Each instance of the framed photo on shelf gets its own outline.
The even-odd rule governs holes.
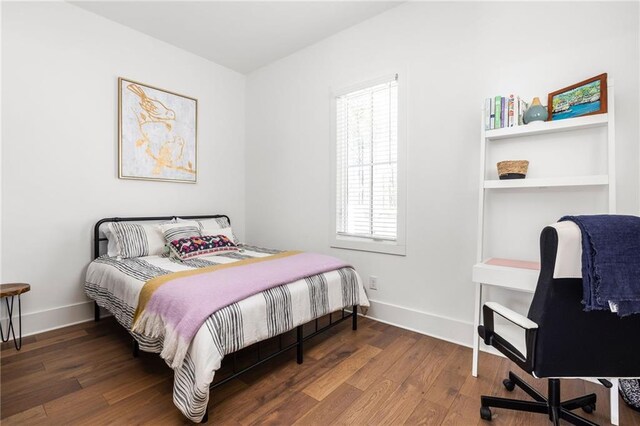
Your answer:
[[[119,115],[118,119],[119,135],[119,178],[124,179],[136,179],[173,182],[196,183],[197,173],[197,100],[193,98],[148,85],[119,77]]]
[[[549,120],[558,120],[582,116],[598,114],[602,114],[607,112],[607,74],[605,73],[548,94],[548,100]]]

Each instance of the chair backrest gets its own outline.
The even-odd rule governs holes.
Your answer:
[[[541,269],[536,290],[529,312],[528,317],[539,325],[534,363],[534,372],[537,377],[640,377],[640,313],[621,318],[609,311],[596,311],[584,312],[582,302],[582,279],[576,278],[553,279],[558,245],[558,233],[553,227],[547,227],[542,231],[540,240],[541,260]]]

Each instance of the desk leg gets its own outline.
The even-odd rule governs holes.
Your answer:
[[[474,318],[473,337],[473,348],[472,371],[472,375],[477,378],[478,372],[478,367],[479,347],[480,339],[477,333],[478,326],[480,325],[480,320],[482,300],[482,283],[476,283],[475,298]]]
[[[611,379],[612,386],[610,390],[610,420],[612,425],[619,426],[619,393],[618,391],[619,385],[617,377],[616,379]]]

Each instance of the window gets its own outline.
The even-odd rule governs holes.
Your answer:
[[[404,246],[400,230],[399,152],[398,75],[393,76],[356,87],[335,96],[335,222],[333,246],[337,247],[386,252],[396,254],[404,254]]]

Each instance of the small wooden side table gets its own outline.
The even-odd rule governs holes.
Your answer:
[[[12,334],[16,350],[20,350],[22,343],[21,309],[20,294],[30,291],[30,285],[25,283],[10,283],[6,284],[0,284],[0,299],[4,298],[6,303],[8,314],[8,325],[6,338],[2,329],[2,325],[0,322],[0,336],[3,342],[7,342]],[[19,333],[19,340],[16,339],[13,321],[13,315],[14,299],[16,295],[18,299],[18,311]],[[9,303],[9,298],[11,299],[11,303]]]

